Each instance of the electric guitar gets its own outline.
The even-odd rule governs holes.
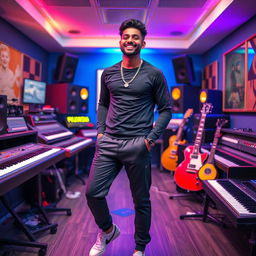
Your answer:
[[[175,171],[175,170],[177,166],[178,156],[177,151],[178,153],[178,145],[187,143],[187,141],[185,140],[181,140],[184,127],[187,120],[192,114],[193,113],[193,109],[188,109],[184,115],[184,117],[180,125],[176,135],[174,135],[170,136],[169,140],[169,144],[168,148],[165,149],[161,156],[161,163],[163,167],[167,170],[171,171]]]
[[[198,173],[198,178],[199,176],[200,180],[209,180],[216,179],[217,175],[217,171],[214,165],[214,156],[218,142],[220,135],[221,128],[228,122],[228,120],[222,119],[218,119],[216,123],[217,128],[216,129],[214,136],[213,144],[212,145],[209,156],[207,160],[207,163],[203,165],[200,169]]]
[[[207,153],[201,153],[200,150],[203,132],[205,124],[206,115],[211,112],[212,107],[212,103],[204,103],[201,112],[201,118],[199,124],[195,141],[194,146],[189,146],[185,148],[184,155],[184,160],[180,163],[176,169],[174,176],[177,185],[185,190],[196,191],[202,190],[202,183],[198,176],[198,172],[201,167],[206,159],[208,155]]]

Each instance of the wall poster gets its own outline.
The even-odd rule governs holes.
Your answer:
[[[22,95],[23,79],[28,78],[34,80],[41,81],[42,69],[42,63],[39,61],[17,50],[12,47],[7,45],[4,43],[0,42],[0,95],[7,95],[8,104],[22,104]]]
[[[22,63],[23,61],[22,56],[23,58],[22,53],[11,47],[1,42],[0,43],[0,94],[3,95],[7,95],[7,97],[8,103],[12,103],[12,99],[17,99],[18,103],[20,100],[21,95],[22,75]]]
[[[223,55],[223,111],[230,112],[256,112],[256,35],[249,38]]]

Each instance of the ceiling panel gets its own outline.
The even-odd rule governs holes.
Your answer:
[[[151,0],[129,0],[131,1],[125,0],[97,0],[98,5],[101,7],[119,8],[145,8],[149,6]]]
[[[132,18],[140,20],[144,23],[145,23],[146,15],[146,9],[102,9],[103,19],[104,23],[111,24],[120,24],[126,19]]]
[[[160,7],[177,8],[202,8],[206,2],[208,0],[159,0],[159,2],[158,6]]]
[[[42,0],[42,2],[49,6],[90,6],[90,1],[88,0]]]

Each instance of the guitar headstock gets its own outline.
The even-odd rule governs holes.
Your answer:
[[[186,119],[190,117],[193,113],[193,109],[191,108],[187,109],[187,110],[184,115],[184,119],[185,117]]]
[[[204,103],[202,107],[201,112],[202,114],[206,114],[211,113],[213,106],[211,103]]]
[[[222,127],[227,123],[228,123],[228,120],[224,119],[217,119],[217,120],[216,124],[217,128],[221,128]]]

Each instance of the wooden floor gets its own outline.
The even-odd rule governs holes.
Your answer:
[[[172,178],[169,172],[161,172],[156,168],[151,171],[153,177],[152,181],[151,196],[153,213],[152,218],[151,235],[152,239],[146,249],[146,256],[242,256],[249,255],[248,231],[239,231],[228,225],[228,228],[223,228],[213,223],[203,223],[200,219],[180,220],[179,215],[202,209],[202,202],[197,198],[183,198],[170,200],[169,195],[176,192],[176,188]],[[69,217],[62,213],[55,213],[50,215],[51,222],[57,222],[59,225],[57,233],[52,235],[47,231],[42,234],[38,237],[38,241],[48,243],[47,255],[52,256],[87,256],[90,248],[93,244],[96,238],[97,230],[94,220],[88,208],[84,194],[85,188],[76,178],[68,189],[74,191],[81,191],[81,197],[73,200],[64,198],[58,204],[59,207],[71,207],[73,215]],[[134,215],[123,217],[113,214],[114,222],[121,228],[121,236],[107,247],[105,256],[131,256],[134,249],[134,242],[133,238],[134,228]],[[111,211],[123,208],[133,209],[133,206],[127,178],[125,171],[121,172],[114,182],[108,197],[109,206]],[[14,251],[4,248],[4,250],[0,251],[0,255],[32,256],[37,254],[37,249],[32,249],[24,248]],[[4,228],[9,225],[7,220]],[[212,209],[216,213],[222,213]]]

